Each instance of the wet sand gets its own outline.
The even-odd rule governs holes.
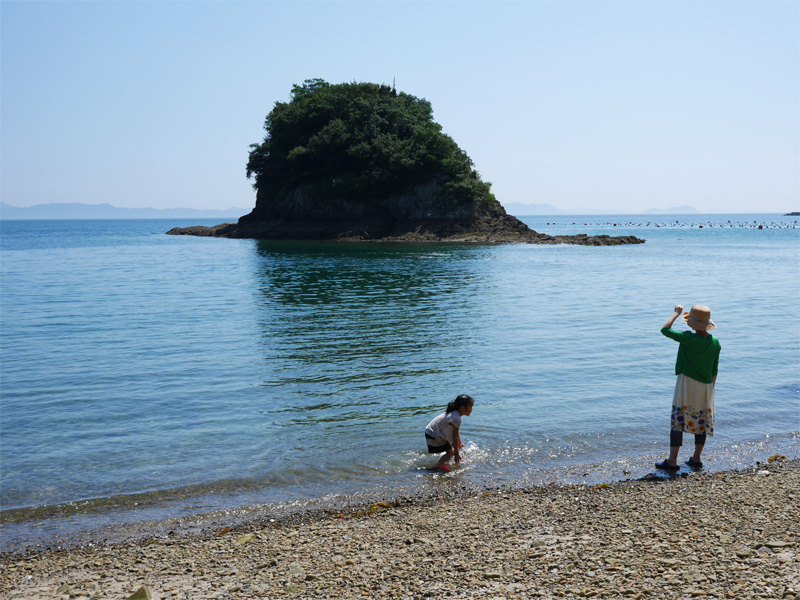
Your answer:
[[[548,598],[727,598],[734,599],[771,598],[797,600],[800,596],[800,460],[778,460],[738,471],[693,474],[665,481],[626,481],[593,486],[541,486],[523,490],[493,491],[431,501],[419,500],[379,504],[341,513],[318,513],[250,523],[189,536],[163,535],[146,540],[61,550],[30,551],[27,555],[0,555],[0,590],[5,598],[25,600],[127,598],[144,586],[154,599],[239,598]]]

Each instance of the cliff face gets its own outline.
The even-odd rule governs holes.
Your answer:
[[[256,202],[254,210],[234,223],[208,228],[195,227],[174,229],[167,233],[265,239],[324,239],[355,240],[565,243],[532,231],[520,221],[507,214],[473,166],[472,161],[433,119],[430,103],[386,86],[366,83],[331,85],[321,80],[308,80],[301,86],[294,86],[289,103],[277,103],[264,122],[267,134],[262,143],[252,145],[246,175],[255,178]],[[635,238],[609,238],[606,243],[639,243]],[[572,236],[570,243],[588,243],[586,236]]]
[[[241,218],[236,226],[226,231],[225,236],[283,239],[378,239],[416,234],[441,238],[451,231],[469,231],[480,224],[482,229],[490,221],[507,217],[500,203],[460,202],[447,196],[443,182],[435,181],[417,185],[399,193],[394,193],[370,202],[341,197],[326,197],[307,185],[288,190],[277,202],[267,191],[259,190],[255,210]]]
[[[258,190],[255,210],[240,219],[241,223],[278,221],[297,224],[347,222],[352,224],[351,228],[363,224],[379,224],[383,229],[391,231],[405,223],[418,222],[441,219],[448,221],[467,222],[480,212],[475,202],[456,202],[446,196],[441,182],[429,182],[395,193],[388,194],[371,202],[344,197],[332,197],[322,194],[311,186],[303,185],[290,189],[277,200],[266,190]],[[505,212],[499,205],[495,210]]]

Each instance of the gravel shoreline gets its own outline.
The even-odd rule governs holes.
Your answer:
[[[492,598],[663,598],[800,599],[800,459],[774,461],[743,470],[714,473],[698,472],[666,481],[625,481],[593,486],[550,485],[521,490],[502,490],[432,501],[381,502],[354,512],[316,514],[221,529],[194,536],[164,536],[132,543],[33,552],[20,556],[0,555],[0,590],[4,598],[30,600],[128,598],[140,590],[141,598],[167,599],[212,598]]]

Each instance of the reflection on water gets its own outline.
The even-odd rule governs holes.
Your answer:
[[[365,410],[391,401],[392,393],[402,393],[404,409],[412,380],[422,383],[463,366],[463,348],[469,336],[480,336],[481,290],[487,281],[473,268],[481,250],[461,245],[362,244],[259,242],[258,251],[259,326],[262,332],[262,346],[267,365],[263,387],[280,390],[284,410],[291,406],[304,411],[302,422],[318,419],[329,421],[363,417]],[[319,399],[333,397],[336,401],[322,404]]]

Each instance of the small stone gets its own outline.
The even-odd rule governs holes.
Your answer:
[[[146,586],[142,586],[133,594],[126,599],[129,600],[152,600],[152,594],[150,590]]]
[[[489,571],[485,573],[484,574],[484,578],[489,579],[498,579],[502,578],[502,573],[495,571]]]
[[[237,539],[234,543],[238,546],[246,544],[250,542],[254,539],[255,535],[253,533],[249,533],[242,536]]]

